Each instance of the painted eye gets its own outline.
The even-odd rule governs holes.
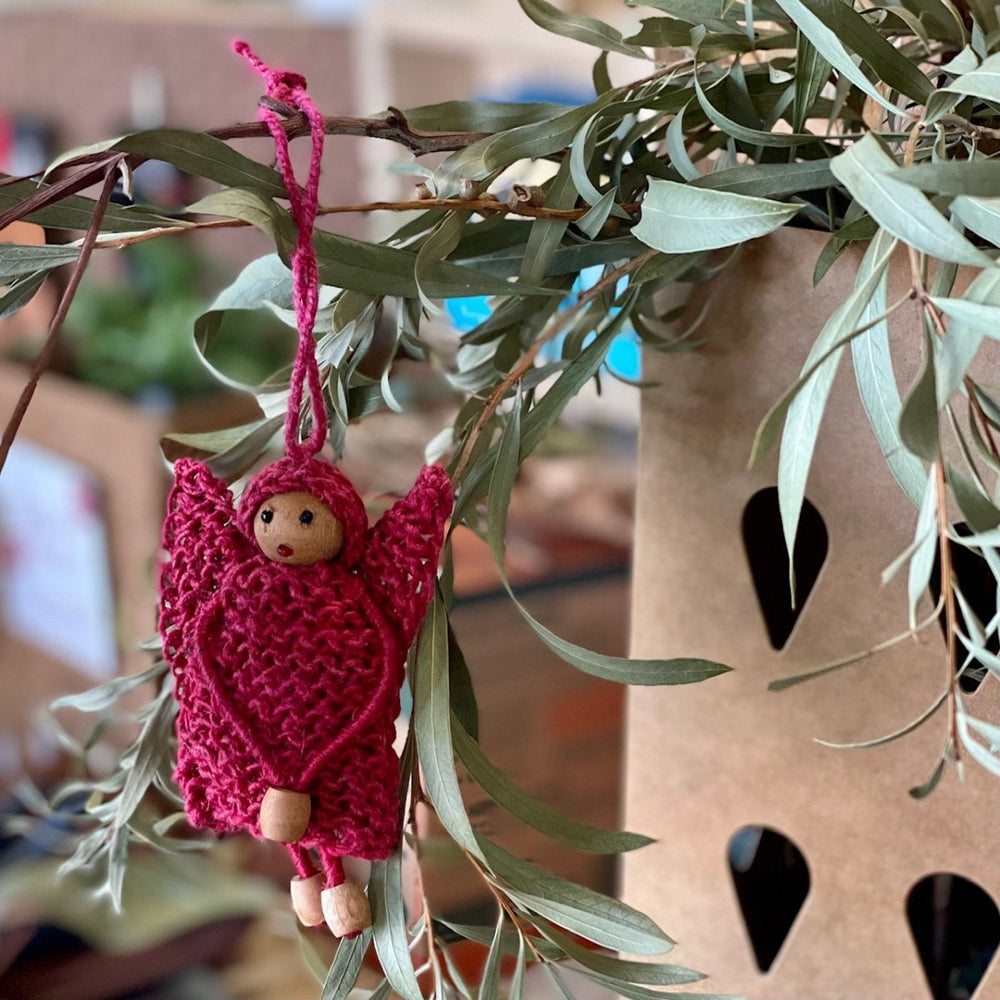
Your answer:
[[[308,509],[304,509],[300,515],[299,520],[302,525],[308,526],[313,522],[314,516],[313,512]]]
[[[263,523],[268,524],[272,522],[274,514],[273,510],[269,509],[264,509],[260,514],[260,519]]]

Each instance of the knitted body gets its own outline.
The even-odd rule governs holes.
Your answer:
[[[425,467],[412,490],[369,529],[360,498],[345,478],[330,466],[313,460],[304,467],[286,459],[268,466],[251,483],[235,516],[228,490],[202,463],[179,460],[164,531],[164,547],[170,559],[162,569],[160,630],[175,679],[179,706],[177,779],[192,823],[221,832],[245,829],[258,836],[261,801],[270,787],[307,793],[313,801],[308,826],[296,848],[316,848],[328,872],[334,859],[349,856],[382,860],[394,850],[400,840],[399,763],[392,747],[406,654],[431,598],[444,525],[451,508],[450,482],[440,467]],[[302,566],[277,564],[262,553],[251,532],[255,511],[270,495],[301,489],[310,491],[330,509],[344,527],[344,544],[335,559]]]

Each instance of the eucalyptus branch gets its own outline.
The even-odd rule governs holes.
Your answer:
[[[391,107],[382,115],[372,117],[324,116],[324,130],[327,135],[359,136],[386,140],[402,145],[418,156],[462,149],[481,139],[487,138],[491,133],[458,131],[434,132],[416,129],[409,122],[405,114],[397,108]],[[207,130],[206,134],[225,141],[239,139],[270,136],[266,125],[261,122],[249,122]],[[303,114],[296,112],[287,116],[282,124],[286,135],[291,139],[309,134],[309,123]],[[278,112],[284,110],[275,102],[268,102]]]
[[[509,920],[529,949],[535,961],[545,963],[546,959],[533,940],[533,935],[525,932],[524,921],[512,904],[509,896],[496,885],[493,875],[479,859],[469,851],[464,851],[466,857],[479,873],[483,882],[495,900],[502,914]]]
[[[457,481],[466,468],[475,445],[487,424],[509,391],[530,371],[541,348],[572,323],[587,306],[609,288],[615,287],[621,278],[633,272],[659,252],[650,248],[611,271],[583,293],[571,307],[553,316],[539,335],[525,351],[517,363],[489,395],[466,439],[456,465],[453,478]]]
[[[89,226],[81,244],[80,253],[59,303],[58,307],[50,322],[44,343],[33,364],[28,381],[21,393],[12,415],[6,424],[0,444],[0,472],[4,467],[12,444],[16,436],[41,378],[52,359],[58,334],[67,315],[97,240],[101,222],[110,201],[124,156],[120,154],[105,167],[103,187],[96,202]]]

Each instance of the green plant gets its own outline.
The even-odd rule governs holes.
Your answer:
[[[599,49],[594,68],[595,98],[583,106],[451,102],[367,119],[329,118],[328,132],[391,139],[415,154],[448,153],[434,170],[419,170],[429,197],[371,208],[409,213],[393,235],[377,245],[323,231],[315,237],[321,278],[329,288],[316,333],[337,450],[354,421],[394,403],[391,362],[404,354],[437,364],[466,401],[435,448],[447,456],[458,494],[454,519],[485,537],[502,569],[506,511],[517,470],[584,384],[607,375],[601,366],[612,339],[628,322],[652,350],[691,349],[659,292],[715,273],[741,244],[787,225],[811,226],[830,235],[815,268],[818,281],[848,244],[867,246],[854,290],[827,321],[798,379],[762,420],[753,459],[781,443],[779,485],[787,542],[791,552],[817,431],[835,371],[848,346],[873,433],[902,489],[916,507],[914,543],[899,559],[909,574],[909,633],[946,616],[946,743],[934,780],[962,750],[999,774],[1000,729],[968,713],[957,678],[976,668],[1000,672],[989,642],[1000,616],[978,622],[951,573],[950,542],[977,551],[997,575],[1000,400],[968,371],[983,338],[996,338],[1000,313],[998,181],[1000,177],[1000,22],[986,0],[895,0],[878,5],[826,0],[645,0],[655,12],[630,39],[595,19],[562,13],[543,0],[518,0],[537,25]],[[67,303],[93,251],[219,226],[254,225],[273,239],[277,254],[252,263],[194,323],[196,345],[207,355],[226,312],[289,306],[287,262],[294,235],[277,174],[231,149],[226,140],[263,132],[252,123],[196,134],[164,129],[137,133],[61,159],[56,180],[10,180],[0,188],[0,224],[23,217],[87,235],[69,247],[0,247],[0,277],[10,281],[0,312],[22,305],[47,269],[72,262]],[[651,996],[649,986],[689,982],[693,974],[673,966],[628,962],[574,945],[567,929],[605,948],[652,954],[670,943],[643,915],[529,867],[473,831],[454,776],[456,754],[488,794],[531,824],[580,846],[617,851],[639,846],[643,839],[570,825],[517,790],[483,758],[476,742],[476,708],[447,619],[450,574],[447,554],[442,585],[411,666],[416,709],[407,756],[411,796],[429,799],[449,835],[481,873],[499,901],[496,927],[460,929],[492,950],[480,996],[496,996],[499,954],[509,950],[517,959],[512,994],[518,996],[525,960],[535,957],[558,976],[558,963],[571,959],[590,977],[632,997]],[[129,830],[164,847],[171,820],[144,820],[143,797],[151,783],[169,796],[171,695],[162,664],[148,674],[163,684],[120,771],[93,790],[96,828],[81,841],[76,863],[108,863],[110,884],[119,886]],[[475,989],[447,982],[447,950],[437,947],[430,913],[403,920],[397,859],[375,871],[376,943],[391,987],[410,999],[420,996],[407,953],[417,936],[426,940],[435,995],[472,996]],[[219,187],[176,218],[108,204],[115,177],[149,156],[163,159]],[[566,642],[523,613],[543,643],[580,669],[626,683],[677,683],[703,679],[725,668],[699,660],[644,662],[601,657]],[[460,341],[453,364],[442,361],[423,337],[423,322],[443,298],[491,296],[492,314]],[[217,472],[235,478],[268,445],[281,419],[270,416],[239,431],[197,438]],[[905,317],[924,354],[923,374],[901,397],[889,355],[888,325]],[[323,996],[342,996],[353,981],[367,937],[340,945]],[[377,369],[369,364],[377,316],[390,302],[395,310],[394,346]],[[909,258],[911,281],[904,298],[887,302],[888,261],[899,253]],[[508,183],[523,161],[549,164],[549,178],[537,188]],[[942,601],[918,622],[937,552],[943,568]],[[615,85],[607,72],[609,51],[635,58],[635,80]],[[77,705],[105,708],[133,681],[117,681]],[[603,268],[596,284],[563,305],[582,269]],[[962,536],[948,522],[947,498],[958,506],[973,533]],[[959,446],[953,463],[941,447],[946,426]],[[76,192],[103,180],[103,193],[94,201]],[[273,398],[281,379],[247,389]],[[288,118],[289,134],[303,134],[301,118]]]
[[[163,390],[175,399],[205,393],[218,388],[219,380],[206,365],[200,364],[190,336],[191,326],[207,305],[207,289],[213,269],[204,256],[178,242],[145,242],[126,249],[125,266],[113,281],[89,282],[80,289],[67,316],[64,340],[72,353],[72,373],[77,379],[132,398],[152,389]],[[241,318],[238,340],[228,331],[212,352],[216,367],[228,377],[244,384],[260,382],[289,359],[293,338],[277,318],[256,311]]]

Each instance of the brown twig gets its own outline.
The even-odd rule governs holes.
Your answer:
[[[453,479],[457,481],[465,470],[474,447],[489,420],[513,386],[530,371],[541,348],[575,320],[580,313],[596,298],[609,288],[614,287],[621,278],[635,271],[659,251],[649,248],[610,272],[580,296],[573,306],[555,315],[521,357],[519,361],[491,392],[478,416],[465,441],[456,466]]]
[[[116,160],[108,163],[105,169],[104,183],[80,249],[80,253],[57,309],[50,323],[45,341],[34,363],[27,383],[22,391],[13,413],[6,426],[0,444],[0,472],[4,467],[10,448],[22,422],[40,379],[50,363],[55,347],[57,336],[68,312],[96,241],[100,225],[114,189],[123,155]]]
[[[589,211],[588,207],[572,209],[556,209],[522,203],[506,203],[487,198],[424,199],[389,202],[383,201],[350,205],[320,206],[317,215],[360,214],[375,212],[398,212],[428,210],[477,212],[487,215],[514,215],[527,218],[575,221],[581,218]],[[177,235],[194,231],[245,227],[252,224],[242,219],[217,219],[208,221],[186,222],[172,226],[161,227],[126,236],[103,239],[96,246],[101,249],[118,249],[166,236]],[[625,203],[621,207],[629,213],[639,210],[639,203]]]
[[[953,761],[959,759],[959,748],[957,718],[957,699],[954,692],[958,673],[957,652],[957,642],[958,626],[956,600],[954,592],[953,562],[951,548],[946,497],[946,480],[944,459],[939,458],[934,464],[938,497],[937,505],[941,591],[944,604],[946,629],[948,700],[948,744]]]
[[[324,130],[327,135],[345,135],[384,139],[402,145],[418,156],[461,149],[492,134],[487,132],[467,132],[461,131],[433,132],[416,129],[411,125],[403,112],[391,106],[384,115],[371,117],[324,116]],[[266,125],[261,122],[249,122],[208,130],[206,134],[225,140],[270,136]],[[309,123],[303,114],[296,113],[286,118],[282,124],[289,139],[309,135]]]

